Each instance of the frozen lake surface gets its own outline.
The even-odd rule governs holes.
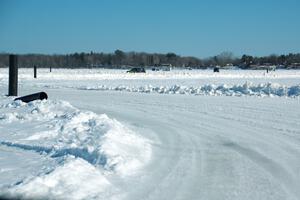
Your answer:
[[[161,72],[151,72],[144,74],[127,74],[125,70],[85,70],[53,69],[52,73],[45,69],[38,69],[38,79],[33,79],[33,69],[19,69],[20,82],[19,91],[20,95],[41,91],[47,92],[50,100],[38,101],[26,104],[7,97],[7,69],[0,69],[0,196],[15,198],[86,199],[252,199],[296,199],[300,199],[300,92],[300,70],[279,70],[267,74],[263,71],[224,70],[216,75],[209,70],[201,70]]]

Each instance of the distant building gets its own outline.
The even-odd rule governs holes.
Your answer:
[[[166,71],[170,71],[172,68],[172,64],[161,64],[160,66],[161,70]]]
[[[288,69],[300,69],[300,63],[292,63],[286,67],[288,67]]]

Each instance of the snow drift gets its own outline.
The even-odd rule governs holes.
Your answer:
[[[20,101],[11,101],[12,98],[2,97],[0,107],[0,146],[19,149],[23,151],[31,151],[48,156],[53,159],[57,160],[58,165],[51,169],[47,169],[37,176],[28,177],[24,180],[16,180],[16,183],[6,188],[0,188],[0,193],[10,196],[15,195],[27,198],[63,198],[79,199],[99,196],[110,183],[106,176],[109,174],[115,174],[118,176],[127,176],[142,166],[150,159],[151,153],[150,141],[140,136],[116,120],[110,118],[104,114],[100,115],[87,111],[82,111],[74,107],[67,102],[46,100],[31,102],[27,104]],[[24,127],[21,129],[15,130],[16,127]]]
[[[171,86],[156,86],[148,85],[137,87],[123,85],[112,87],[104,85],[90,86],[83,86],[77,87],[77,89],[86,90],[98,90],[103,91],[107,90],[120,91],[133,92],[148,93],[171,94],[180,94],[203,95],[209,95],[218,96],[222,95],[229,96],[246,96],[244,95],[253,96],[278,96],[295,97],[300,95],[300,85],[290,86],[286,86],[274,83],[270,83],[254,85],[253,83],[247,82],[242,85],[234,85],[230,86],[225,84],[219,85],[209,84],[202,86],[195,87],[193,86],[188,87],[188,86],[175,85]]]

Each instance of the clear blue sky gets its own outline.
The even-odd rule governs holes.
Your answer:
[[[300,0],[294,0],[0,0],[0,52],[25,53],[60,53],[83,52],[112,52],[117,49],[128,51],[161,52],[160,53],[172,52],[182,55],[188,55],[200,57],[206,57],[218,54],[224,51],[230,51],[238,56],[242,54],[263,55],[300,52]]]

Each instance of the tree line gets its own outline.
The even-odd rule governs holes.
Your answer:
[[[259,68],[259,66],[268,66],[274,65],[283,68],[300,68],[300,53],[296,54],[279,55],[271,54],[273,55],[259,57],[248,55],[244,55],[240,57],[236,57],[230,52],[224,52],[218,55],[211,57],[202,59],[189,56],[181,56],[174,53],[168,53],[164,54],[158,53],[130,52],[124,52],[120,50],[117,50],[112,53],[97,53],[93,52],[85,53],[78,53],[59,55],[31,54],[24,54],[18,55],[18,59],[19,67],[29,68],[35,66],[42,68],[50,68],[48,67],[57,68],[117,68],[140,67],[167,66],[189,68],[201,68],[201,69],[218,66],[225,67],[235,66],[246,69],[252,69]],[[0,53],[0,67],[8,67],[8,53]]]

